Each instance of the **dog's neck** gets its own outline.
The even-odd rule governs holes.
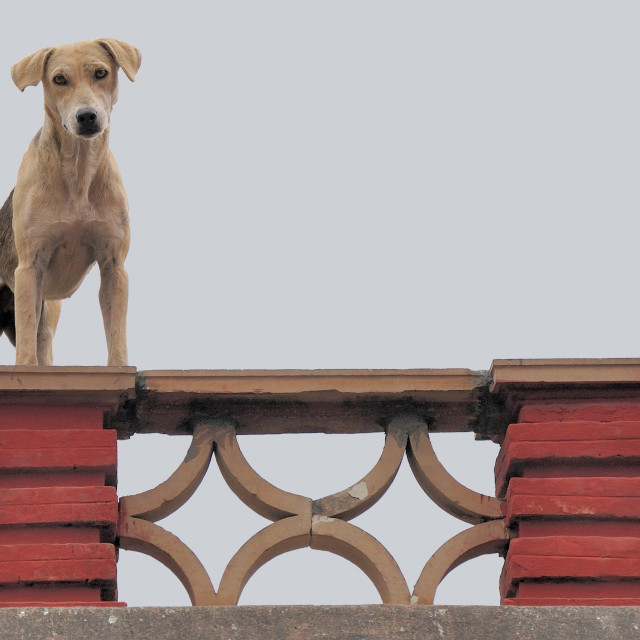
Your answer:
[[[42,131],[41,139],[47,139],[52,141],[56,149],[59,160],[60,177],[66,185],[71,198],[81,204],[89,201],[91,188],[99,174],[105,167],[108,160],[109,126],[97,137],[89,139],[83,139],[68,132],[62,125],[47,114]]]

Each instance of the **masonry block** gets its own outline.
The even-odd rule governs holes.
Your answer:
[[[640,474],[640,421],[614,422],[609,423],[599,422],[573,421],[567,423],[559,422],[516,424],[510,425],[496,463],[496,479],[498,495],[503,498],[509,481],[512,477],[541,477],[632,476]]]
[[[63,406],[0,405],[0,607],[17,606],[41,606],[116,605],[116,572],[115,528],[118,514],[116,490],[117,439],[115,431],[104,428],[105,407]]]
[[[640,606],[640,404],[636,402],[593,401],[585,403],[549,403],[525,406],[519,412],[519,422],[509,425],[496,465],[496,494],[505,499],[505,521],[512,535],[500,584],[502,603],[520,605],[556,605]]]

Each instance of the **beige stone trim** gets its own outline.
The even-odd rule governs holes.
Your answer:
[[[339,519],[335,519],[324,516],[314,516],[312,523],[311,548],[332,552],[348,560],[360,568],[371,580],[379,593],[383,604],[409,604],[410,596],[406,582],[395,560],[383,545],[372,536],[356,526]]]
[[[177,537],[156,524],[139,518],[122,517],[118,526],[118,533],[121,548],[140,552],[152,557],[160,562],[176,575],[185,588],[193,605],[212,605],[217,603],[216,593],[207,572],[195,554]]]
[[[213,452],[215,438],[217,433],[215,425],[202,423],[195,428],[191,443],[184,460],[175,472],[165,481],[153,489],[134,495],[121,498],[120,503],[120,512],[122,517],[127,516],[140,518],[154,522],[166,517],[175,511],[187,501],[197,489],[208,469]]]
[[[466,369],[415,369],[411,370],[193,370],[184,371],[158,370],[143,371],[139,374],[144,383],[144,387],[149,393],[174,394],[187,393],[205,395],[254,395],[275,394],[280,396],[321,393],[326,397],[335,397],[339,394],[388,394],[417,393],[426,395],[441,392],[457,392],[461,394],[473,392],[484,379],[484,374]]]
[[[438,506],[453,516],[470,523],[478,523],[503,517],[500,501],[494,497],[489,496],[473,491],[455,480],[439,461],[432,446],[427,426],[423,422],[414,419],[410,429],[409,446],[407,450],[407,456],[413,473],[421,487]]]
[[[631,385],[640,386],[640,359],[632,358],[621,359],[568,359],[494,360],[490,372],[492,382],[490,391],[497,393],[511,386],[540,386],[569,385],[573,386],[588,385]]]
[[[257,473],[250,465],[242,453],[237,441],[235,430],[230,424],[222,424],[217,427],[215,454],[222,474],[232,491],[248,506],[261,515],[274,521],[294,515],[304,514],[311,511],[311,499],[287,492],[274,486]]]
[[[313,506],[313,514],[349,520],[364,512],[376,503],[385,493],[393,481],[403,460],[407,439],[407,432],[403,424],[398,425],[394,422],[388,429],[382,454],[379,460],[371,471],[357,483],[344,490],[314,501]]]
[[[41,367],[19,366],[0,366],[0,403],[28,404],[35,405],[67,404],[103,406],[110,409],[115,409],[125,401],[135,398],[136,372],[135,367],[74,367],[61,366]]]
[[[217,603],[223,605],[237,604],[244,587],[252,575],[262,566],[272,559],[288,551],[309,547],[311,540],[311,514],[309,509],[307,513],[292,517],[288,517],[278,521],[261,530],[244,544],[227,565],[220,584]]]
[[[413,592],[411,599],[411,603],[429,605],[433,604],[437,588],[448,573],[464,562],[488,553],[499,553],[505,550],[508,540],[508,533],[503,519],[475,525],[455,536],[441,546],[428,561],[420,575]]]

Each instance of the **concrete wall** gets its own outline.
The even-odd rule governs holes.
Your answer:
[[[574,640],[632,640],[640,637],[640,613],[636,607],[463,607],[377,605],[352,607],[196,607],[174,608],[13,608],[0,610],[0,639],[5,640],[49,640],[53,638],[68,640],[233,640],[442,640]]]

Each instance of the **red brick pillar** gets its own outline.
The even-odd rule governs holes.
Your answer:
[[[501,580],[502,604],[529,605],[640,605],[640,400],[606,400],[564,401],[525,404],[518,414],[517,423],[509,425],[496,466],[497,495],[506,500],[506,520],[514,535],[509,547]]]
[[[103,428],[104,406],[39,406],[6,404],[0,406],[0,606],[39,606],[116,605],[116,553],[114,543],[117,518],[116,475],[116,430]],[[41,393],[43,403],[47,394]]]

